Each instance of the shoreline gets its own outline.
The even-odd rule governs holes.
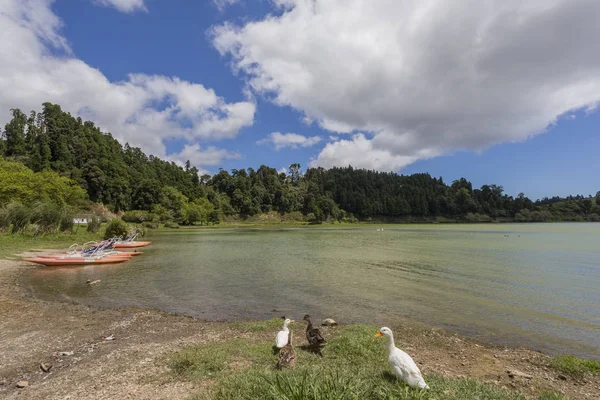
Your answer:
[[[118,399],[125,398],[154,399],[159,398],[184,399],[194,394],[206,392],[209,382],[175,378],[170,371],[166,359],[173,353],[192,345],[223,342],[231,337],[271,340],[275,332],[270,330],[269,321],[243,322],[239,321],[209,322],[152,309],[125,308],[111,309],[73,303],[40,300],[28,294],[27,290],[18,284],[21,276],[29,270],[37,267],[18,261],[0,259],[0,397],[11,399],[20,398],[26,390],[28,399]],[[471,378],[533,396],[548,390],[576,399],[594,399],[600,397],[600,376],[590,376],[580,379],[567,377],[551,368],[552,357],[537,351],[520,348],[506,348],[415,324],[407,324],[397,328],[401,332],[403,347],[412,354],[424,373],[453,378]],[[509,377],[507,370],[518,370],[532,378]],[[40,370],[40,362],[54,365],[49,374]],[[15,383],[26,379],[30,386],[17,390]],[[303,326],[299,323],[295,328],[301,336]],[[104,341],[109,335],[114,335],[115,341]],[[60,352],[70,352],[74,355],[60,356]]]

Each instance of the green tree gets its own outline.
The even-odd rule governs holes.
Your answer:
[[[160,204],[171,213],[175,222],[181,223],[185,223],[184,207],[188,201],[187,197],[175,188],[170,186],[166,186],[161,189],[160,198]]]
[[[26,150],[25,130],[27,123],[27,116],[18,109],[10,109],[13,117],[11,121],[5,125],[4,134],[6,141],[6,156],[25,156]]]

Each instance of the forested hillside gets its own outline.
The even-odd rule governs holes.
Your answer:
[[[348,221],[376,219],[397,220],[421,220],[437,218],[467,221],[513,220],[522,221],[585,220],[600,221],[600,191],[594,196],[544,199],[534,202],[522,194],[514,198],[505,194],[499,185],[486,185],[476,190],[468,180],[461,178],[448,185],[441,179],[425,174],[403,175],[356,169],[350,167],[329,169],[313,168],[302,173],[299,164],[292,164],[287,175],[264,165],[257,169],[221,170],[213,176],[199,176],[197,169],[188,163],[183,167],[145,154],[138,148],[122,145],[108,133],[103,132],[91,122],[75,118],[55,104],[45,103],[40,112],[31,111],[28,115],[17,109],[10,110],[13,119],[3,128],[0,138],[0,154],[6,159],[0,181],[0,200],[4,206],[10,201],[29,202],[19,178],[15,178],[6,162],[19,162],[30,169],[17,168],[19,173],[32,176],[52,171],[81,187],[87,193],[88,201],[79,200],[70,202],[80,208],[90,208],[93,203],[102,203],[115,213],[132,210],[148,211],[148,217],[181,223],[206,222],[233,215],[250,216],[266,212],[293,213],[309,221],[344,220]]]

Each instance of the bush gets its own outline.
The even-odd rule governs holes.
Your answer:
[[[127,212],[121,216],[121,219],[126,222],[131,223],[142,223],[150,220],[149,212],[140,210],[133,210]]]
[[[0,232],[3,232],[9,229],[11,223],[10,220],[7,208],[6,207],[2,207],[1,209],[0,207]]]
[[[100,230],[101,226],[101,217],[97,215],[93,215],[90,219],[87,226],[87,232],[93,233],[97,233]]]
[[[112,219],[108,224],[104,235],[104,239],[108,239],[121,236],[122,237],[129,235],[129,227],[127,223],[120,219]]]
[[[73,213],[69,210],[65,210],[61,218],[59,226],[59,230],[62,232],[66,232],[68,231],[73,232],[74,223],[73,218],[74,220],[74,216]]]
[[[26,206],[18,202],[10,202],[6,208],[6,212],[8,217],[8,220],[12,226],[11,232],[12,234],[19,233],[23,233],[28,227],[31,221],[32,214],[32,210]]]
[[[99,203],[95,203],[90,209],[91,213],[96,216],[100,217],[100,222],[107,222],[113,219],[118,217],[113,213],[104,205]]]
[[[143,225],[144,228],[153,229],[158,229],[159,227],[159,222],[155,221],[150,221],[148,222],[144,222]]]
[[[210,213],[208,217],[208,222],[213,224],[213,225],[221,223],[220,222],[219,213],[215,210]]]
[[[170,221],[168,223],[167,221],[164,225],[165,228],[178,229],[180,227],[177,223]]]
[[[308,213],[305,218],[310,223],[316,223],[321,222],[317,220],[317,218],[314,213]]]
[[[600,216],[598,214],[594,213],[591,213],[587,218],[588,221],[593,222],[599,222],[600,220]],[[1,225],[1,221],[0,223]]]

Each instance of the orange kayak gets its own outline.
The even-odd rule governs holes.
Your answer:
[[[47,266],[57,266],[80,265],[107,264],[120,263],[129,260],[129,258],[106,257],[98,259],[78,258],[66,258],[62,259],[46,258],[26,258],[23,260]]]
[[[86,258],[79,255],[57,254],[47,254],[45,255],[40,255],[36,258],[42,258],[63,259],[67,260],[69,259],[73,259]],[[105,254],[103,258],[111,257],[111,258],[115,257],[120,258],[126,258],[128,259],[132,257],[133,253],[127,252],[118,252],[120,253],[106,254]]]
[[[133,242],[123,243],[118,243],[114,244],[115,249],[116,248],[134,248],[147,246],[151,244],[153,242],[147,241],[137,241]]]

